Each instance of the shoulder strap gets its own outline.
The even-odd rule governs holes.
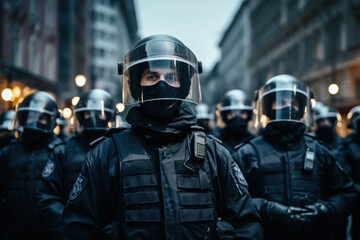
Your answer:
[[[322,145],[328,149],[330,150],[329,146],[325,143],[321,141],[318,141],[317,138],[307,134],[304,134],[304,140],[306,147],[310,149],[311,150],[316,153],[316,148],[317,144],[321,144]]]
[[[95,146],[99,143],[105,140],[106,139],[108,138],[104,136],[102,136],[96,139],[90,143],[89,142],[90,147],[94,147]]]
[[[257,147],[259,146],[265,141],[262,137],[258,136],[259,137],[255,137],[251,139],[250,138],[248,142],[244,142],[243,145],[247,143],[249,143],[254,149],[258,157],[258,159],[262,159],[267,156],[264,155],[266,154],[261,154],[264,152],[262,151]],[[241,143],[239,147],[243,146],[242,145]]]
[[[243,146],[248,143],[250,143],[250,141],[254,139],[255,137],[256,139],[256,135],[252,135],[250,136],[243,142],[235,146],[234,150],[235,148],[235,152],[236,151]]]
[[[47,148],[51,151],[57,146],[66,142],[66,140],[63,140],[57,137],[53,137],[55,138],[48,144]]]

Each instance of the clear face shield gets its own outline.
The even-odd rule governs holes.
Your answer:
[[[257,103],[257,117],[256,121],[255,126],[260,126],[264,128],[268,123],[273,122],[285,121],[292,122],[298,122],[303,123],[309,126],[310,120],[310,116],[309,111],[310,107],[309,92],[308,88],[304,85],[295,85],[290,88],[288,87],[268,89],[264,88],[264,87],[259,90],[259,97]]]
[[[139,63],[125,70],[123,81],[123,90],[125,105],[140,103],[156,100],[185,100],[193,102],[200,103],[201,101],[199,76],[196,69],[187,63],[173,59],[174,60],[155,60]]]
[[[122,67],[123,69],[123,101],[125,105],[131,105],[148,101],[161,100],[184,100],[197,103],[201,103],[201,97],[199,73],[199,65],[194,54],[182,44],[176,41],[160,39],[155,39],[143,43],[132,50],[124,59]]]
[[[253,108],[251,107],[245,106],[242,108],[241,109],[231,108],[231,106],[227,107],[225,107],[220,109],[220,113],[222,118],[225,122],[237,116],[246,121],[250,121],[252,119],[253,113]]]
[[[1,122],[0,123],[0,130],[2,130],[11,131],[12,129],[13,124],[13,120],[6,119]]]
[[[75,108],[75,125],[76,131],[80,133],[86,130],[106,130],[111,127],[114,113],[114,110],[104,107],[104,101],[97,101],[89,100],[80,108]]]
[[[337,118],[337,114],[335,113],[329,113],[327,114],[319,115],[315,117],[316,127],[318,128],[322,126],[328,126],[334,128],[336,127],[336,124],[338,120]]]
[[[39,111],[38,109],[24,108],[19,108],[16,112],[14,125],[14,129],[15,129],[21,132],[25,129],[31,129],[38,130],[43,132],[50,133],[52,132],[56,124],[55,120],[56,116],[51,112],[49,112],[45,110]]]

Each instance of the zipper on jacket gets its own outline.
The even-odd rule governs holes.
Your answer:
[[[291,175],[290,162],[288,154],[288,152],[287,151],[283,158],[284,162],[284,168],[285,172],[284,177],[286,189],[285,187],[287,202],[288,205],[292,205],[292,200],[291,196],[292,194],[291,179]]]

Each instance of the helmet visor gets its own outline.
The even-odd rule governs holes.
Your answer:
[[[256,124],[260,123],[262,127],[265,127],[268,123],[278,121],[282,121],[301,122],[309,125],[310,120],[309,109],[309,94],[307,89],[297,89],[295,85],[293,89],[274,89],[266,91],[262,88],[259,92],[259,98],[257,104],[257,122]]]
[[[236,116],[238,116],[247,121],[250,121],[252,118],[253,114],[253,110],[252,109],[250,110],[220,110],[220,113],[223,121],[225,121],[225,122]]]
[[[185,100],[198,103],[201,103],[200,84],[198,71],[194,65],[190,62],[177,59],[158,59],[148,60],[144,61],[137,61],[137,62],[127,66],[124,71],[123,82],[123,96],[124,104],[127,105],[146,102],[146,101],[175,99],[180,100]],[[156,85],[166,86],[161,88],[157,88],[149,94],[149,89]]]
[[[12,130],[13,120],[5,119],[1,122],[0,123],[0,130]]]
[[[50,114],[46,111],[42,112],[39,111],[29,110],[18,109],[15,118],[14,128],[19,130],[26,129],[31,129],[40,130],[40,131],[49,133],[53,131],[54,128],[56,123],[55,120],[55,116]]]
[[[78,131],[89,130],[107,130],[111,125],[112,118],[113,112],[104,110],[103,111],[99,110],[85,110],[81,111],[76,111],[75,117],[76,116],[77,127]]]

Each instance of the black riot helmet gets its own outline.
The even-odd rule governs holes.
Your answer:
[[[310,97],[309,88],[303,83],[291,75],[282,74],[274,77],[268,80],[264,86],[258,91],[258,99],[256,104],[257,112],[257,123],[264,127],[271,122],[300,122],[309,125],[310,121],[310,116],[309,111],[310,107]]]
[[[119,75],[123,74],[123,104],[128,105],[157,100],[186,100],[198,103],[201,103],[200,84],[199,74],[202,71],[200,62],[198,62],[193,52],[177,39],[168,35],[153,35],[142,40],[135,45],[127,54],[124,58],[122,63],[119,63]]]
[[[350,111],[347,116],[348,120],[348,124],[347,127],[356,131],[359,131],[358,126],[359,128],[360,122],[360,106],[354,106]]]
[[[210,119],[210,114],[207,112],[209,111],[208,106],[207,104],[200,104],[196,106],[196,116],[198,120],[203,120],[201,119],[208,120]]]
[[[58,108],[55,98],[50,94],[46,92],[42,91],[38,91],[25,97],[23,101],[17,106],[15,114],[15,119],[14,128],[20,131],[24,129],[28,129],[37,130],[46,133],[52,133],[54,128],[56,125],[56,119],[59,115]]]
[[[228,115],[230,114],[234,116],[239,116],[248,122],[252,119],[253,111],[253,109],[251,101],[247,96],[247,94],[242,90],[238,89],[234,89],[229,91],[228,91],[223,98],[220,110],[221,115],[222,119],[225,123],[229,120]]]
[[[12,130],[12,127],[15,114],[15,111],[11,110],[7,111],[6,111],[0,114],[0,130]]]
[[[110,94],[104,90],[100,89],[93,89],[81,96],[79,101],[75,108],[75,113],[77,128],[79,132],[91,130],[106,130],[110,127],[114,117],[115,111],[114,102]]]
[[[331,127],[336,127],[337,117],[337,111],[334,109],[321,103],[322,102],[317,102],[314,108],[313,107],[314,119],[317,127],[321,126],[322,124],[326,124],[330,123],[331,125]]]

